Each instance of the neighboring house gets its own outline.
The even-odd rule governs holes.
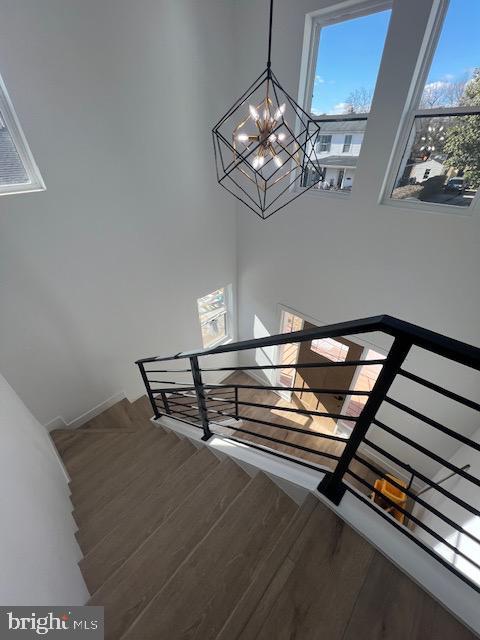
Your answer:
[[[338,190],[350,190],[353,184],[357,160],[360,152],[366,126],[366,119],[357,121],[336,121],[321,123],[320,132],[315,145],[315,153],[318,169],[309,175],[304,186],[308,186],[317,181],[320,175],[322,179],[315,186],[319,188]]]
[[[417,162],[411,165],[407,165],[405,175],[407,178],[409,183],[413,184],[422,182],[433,177],[446,174],[447,170],[444,164],[446,156],[438,154],[440,155],[431,156],[428,160]]]

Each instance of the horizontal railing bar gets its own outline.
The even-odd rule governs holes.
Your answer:
[[[178,382],[166,380],[149,380],[147,381],[151,384],[166,384],[176,386],[180,386],[184,387],[185,386],[185,382]]]
[[[195,356],[202,356],[253,349],[306,341],[319,338],[345,336],[380,331],[396,337],[404,338],[412,344],[480,371],[480,349],[473,346],[387,315],[380,315],[373,317],[312,328],[286,334],[280,334],[225,344],[209,349],[199,349],[188,352],[181,352],[171,356],[163,357],[153,357],[137,360],[135,364],[144,364],[148,362],[170,361]]]
[[[275,405],[258,403],[238,400],[238,405],[248,406],[252,407],[261,408],[272,410],[289,412],[301,415],[325,417],[337,420],[356,422],[359,418],[340,414],[335,414],[327,412],[321,412],[313,410],[302,409],[298,409],[291,407],[279,407]]]
[[[423,499],[417,494],[407,487],[403,486],[392,477],[368,461],[356,454],[354,457],[358,462],[366,467],[376,474],[386,479],[388,483],[394,486],[403,492],[414,501],[419,504],[449,525],[450,526],[471,539],[476,543],[480,545],[480,540],[460,525],[452,520],[433,506]]]
[[[205,398],[207,402],[212,402],[210,401],[217,402],[226,403],[230,404],[235,402],[235,398],[230,398],[214,397],[206,396],[206,398]]]
[[[278,390],[294,392],[313,393],[331,395],[370,396],[370,391],[359,391],[347,389],[331,389],[323,387],[316,388],[290,387],[270,385],[233,384],[226,386],[240,389],[244,389],[270,391],[274,391]],[[216,385],[214,384],[205,384],[204,387],[208,389],[215,389],[222,388],[221,384]]]
[[[456,432],[452,429],[443,425],[419,412],[398,401],[386,396],[384,401],[395,407],[422,421],[447,435],[464,444],[469,446],[475,450],[480,452],[480,444],[463,435]]]
[[[480,565],[458,549],[430,527],[424,523],[418,518],[385,495],[379,490],[369,483],[363,478],[354,472],[348,469],[346,473],[355,478],[359,482],[375,493],[376,495],[381,496],[383,500],[421,528],[434,538],[453,551],[454,553],[468,562],[476,568],[480,570]]]
[[[176,393],[182,391],[186,392],[191,391],[195,392],[195,387],[191,386],[184,386],[186,387],[176,388],[171,388],[155,389],[151,389],[151,392],[159,394],[164,393],[170,394],[174,392]]]
[[[201,368],[201,372],[237,371],[252,370],[263,370],[295,368],[301,369],[312,368],[321,368],[342,367],[368,365],[381,365],[385,364],[385,358],[381,359],[373,360],[355,360],[339,362],[315,363],[304,363],[288,364],[268,365],[236,366],[230,367],[208,368]]]
[[[259,434],[249,430],[236,426],[231,428],[236,432],[244,433],[286,446],[300,450],[309,453],[330,459],[338,461],[339,457],[329,453],[320,451],[289,442],[280,440],[263,434]],[[248,445],[248,441],[243,441],[244,444]]]
[[[403,376],[432,390],[440,394],[466,406],[476,411],[480,411],[480,404],[466,398],[422,378],[403,369],[400,369],[399,373]]]
[[[467,480],[480,487],[480,479],[476,478],[460,468],[446,460],[437,454],[395,430],[389,427],[379,420],[375,419],[373,423],[384,431],[395,437],[411,447],[434,460],[457,474]]]
[[[358,499],[372,509],[381,517],[387,521],[398,530],[411,539],[416,544],[432,557],[449,570],[465,583],[476,591],[480,593],[480,586],[476,584],[472,581],[444,558],[438,554],[430,547],[418,538],[406,527],[398,522],[394,519],[377,505],[351,486],[346,485],[348,491]]]
[[[235,438],[231,436],[224,436],[229,440],[252,448],[294,463],[319,472],[324,474],[326,469],[319,466],[307,462],[302,459],[286,455],[275,450],[259,444],[255,444],[245,440]],[[214,422],[212,426],[216,426]]]
[[[209,404],[207,406],[208,409],[216,409],[225,405],[225,403],[218,403],[217,405],[213,405]],[[226,404],[231,405],[235,405],[235,401],[233,399],[232,401],[228,401]]]
[[[171,414],[175,414],[176,413],[189,417],[193,419],[200,420],[199,416],[194,414],[188,413],[186,411],[182,411],[178,409],[172,409],[171,412]]]
[[[348,439],[333,435],[334,434],[325,434],[318,432],[312,432],[301,429],[297,427],[293,427],[285,425],[282,425],[259,419],[250,418],[243,415],[239,414],[238,419],[280,429],[310,436],[339,442],[346,443]],[[220,415],[237,420],[237,415],[226,414],[217,410],[207,409],[207,412],[211,412]]]
[[[194,400],[196,403],[196,396],[194,393],[184,392],[179,392],[177,393],[169,393],[168,395],[168,399],[173,398],[182,398]]]
[[[420,480],[431,486],[440,493],[441,493],[463,508],[476,516],[480,517],[480,511],[454,494],[452,494],[441,485],[438,484],[417,470],[413,468],[396,457],[392,454],[383,449],[368,439],[364,438],[364,443],[374,450],[410,473],[416,476]]]
[[[197,408],[197,406],[195,402],[189,403],[182,403],[168,398],[168,404],[170,405],[181,406],[185,408]]]
[[[150,373],[187,373],[191,372],[191,368],[188,368],[184,369],[153,369],[149,370],[145,369],[145,373],[149,374]]]

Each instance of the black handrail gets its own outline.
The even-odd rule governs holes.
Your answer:
[[[176,360],[186,358],[247,350],[330,337],[338,337],[378,331],[397,337],[403,337],[408,339],[412,345],[418,346],[455,361],[478,370],[480,369],[480,348],[465,343],[388,315],[381,315],[362,319],[334,324],[283,334],[225,344],[209,349],[199,349],[187,352],[182,352],[166,357],[161,356],[139,359],[135,364]]]
[[[410,483],[406,486],[367,459],[366,451],[371,450],[389,465],[403,470],[445,498],[468,514],[480,515],[479,509],[424,473],[372,441],[370,430],[380,430],[405,445],[406,451],[411,449],[453,472],[465,481],[480,486],[480,479],[461,466],[456,465],[395,428],[388,426],[376,416],[382,406],[394,406],[395,410],[416,420],[478,454],[480,444],[473,439],[399,401],[392,397],[391,388],[397,377],[402,377],[470,410],[480,412],[479,403],[405,369],[405,360],[414,346],[480,372],[480,349],[468,344],[387,315],[373,317],[222,345],[210,349],[181,352],[172,356],[144,358],[137,361],[156,418],[166,414],[203,431],[202,439],[207,440],[215,434],[216,422],[228,420],[233,423],[231,440],[324,473],[317,489],[336,505],[340,503],[346,490],[374,509],[380,509],[373,500],[365,498],[365,487],[407,520],[408,527],[393,519],[391,515],[381,512],[400,531],[479,592],[480,586],[442,556],[411,530],[412,525],[423,531],[478,569],[478,563],[447,541],[418,515],[413,513],[413,505],[417,504],[442,522],[479,545],[480,541],[460,523],[419,496]],[[384,359],[334,362],[254,365],[212,367],[199,365],[199,357],[303,342],[317,339],[349,336],[380,331],[394,338],[392,345]],[[347,385],[343,388],[298,385],[248,384],[229,381],[215,384],[203,382],[202,374],[209,372],[226,373],[287,369],[302,375],[313,368],[358,367],[378,364],[381,368],[372,390],[357,391]],[[320,397],[315,408],[275,405],[270,398],[242,397],[247,391],[274,393],[281,390],[318,396],[362,397],[365,402],[358,416],[319,410]],[[306,417],[312,420],[322,418],[349,423],[353,427],[349,438],[296,426],[284,416]],[[352,462],[388,481],[396,489],[403,492],[411,504],[394,502],[364,477],[358,468],[351,469]],[[152,363],[173,361],[187,359],[186,368],[165,369],[145,367]],[[335,446],[343,445],[343,449],[319,450],[298,442],[298,436],[306,436],[307,444],[321,442]],[[152,376],[159,373],[180,374],[181,380],[160,380]],[[317,456],[331,462],[328,467],[316,460]],[[313,464],[304,459],[306,454],[313,457]],[[351,485],[352,478],[360,489]],[[191,382],[184,381],[190,374]]]

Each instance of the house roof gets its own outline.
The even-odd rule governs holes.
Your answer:
[[[320,158],[318,158],[318,164],[321,166],[346,167],[356,167],[357,161],[358,156],[346,155],[339,155],[335,156],[333,155]]]
[[[358,120],[344,121],[340,120],[338,121],[318,122],[317,124],[319,125],[321,134],[325,133],[334,132],[350,133],[363,132],[366,130],[367,120]]]

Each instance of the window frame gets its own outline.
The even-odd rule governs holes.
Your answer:
[[[214,288],[210,292],[203,295],[196,299],[196,311],[202,344],[202,348],[205,350],[209,350],[221,345],[233,341],[234,337],[234,326],[235,328],[234,317],[233,294],[231,283]],[[198,301],[218,290],[223,288],[224,292],[225,310],[224,314],[220,313],[218,315],[225,315],[225,335],[207,346],[203,346],[202,327],[202,323],[200,318],[200,314],[198,306]]]
[[[319,147],[316,153],[330,153],[331,149],[332,141],[332,134],[319,134],[319,135],[315,145]],[[328,146],[328,149],[322,150],[320,146],[324,145]],[[323,141],[326,138],[328,138],[328,142]]]
[[[46,187],[37,165],[35,161],[15,111],[3,79],[0,74],[0,113],[2,118],[14,144],[29,179],[29,182],[25,183],[0,185],[0,195],[8,195],[29,192],[45,191]]]
[[[429,109],[420,108],[420,103],[440,37],[449,6],[449,0],[435,0],[432,6],[430,25],[426,30],[424,36],[424,45],[419,52],[417,71],[412,78],[409,95],[403,117],[398,130],[379,200],[379,204],[391,207],[411,210],[420,213],[436,213],[452,215],[469,216],[477,214],[480,207],[480,187],[475,195],[470,205],[466,207],[429,202],[423,202],[419,200],[396,200],[391,197],[402,161],[407,148],[416,118],[455,115],[471,115],[473,111],[480,114],[480,107],[437,107]]]
[[[300,74],[298,100],[305,112],[309,114],[312,122],[335,122],[368,120],[368,114],[332,114],[316,116],[311,110],[321,29],[344,21],[387,10],[392,10],[394,0],[349,0],[341,3],[340,7],[332,0],[328,6],[310,13],[306,16]],[[308,189],[308,193],[314,196],[341,198],[349,198],[355,186],[355,180],[351,189],[342,191],[314,189]],[[306,188],[298,185],[294,189],[298,191]],[[379,75],[377,75],[374,91],[375,93]],[[359,159],[360,163],[361,152],[360,148]],[[357,163],[355,171],[359,168]]]
[[[353,134],[345,134],[342,149],[342,153],[349,153],[351,149],[353,141]],[[348,144],[346,143],[348,137],[350,139],[349,140]]]

